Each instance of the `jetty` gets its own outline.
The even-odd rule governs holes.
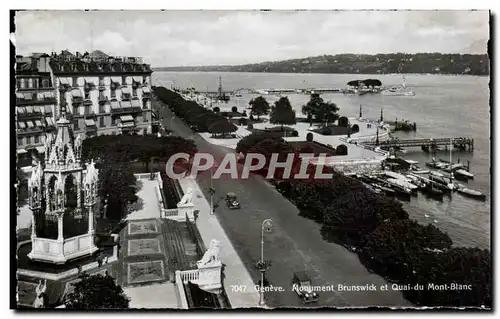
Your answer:
[[[395,148],[402,147],[406,148],[413,147],[419,147],[424,150],[435,149],[441,146],[449,147],[450,143],[450,140],[452,140],[453,146],[458,149],[465,151],[466,150],[470,152],[474,151],[474,139],[467,137],[450,137],[448,138],[434,138],[418,139],[400,140],[378,141],[371,141],[361,143],[367,146],[378,146],[382,148]]]

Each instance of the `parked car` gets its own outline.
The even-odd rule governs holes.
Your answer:
[[[226,198],[225,198],[228,208],[233,209],[238,209],[240,208],[240,204],[237,198],[236,194],[235,194],[231,192],[226,194]]]
[[[305,304],[314,302],[318,302],[319,296],[313,289],[312,283],[309,277],[305,271],[299,271],[294,273],[292,281],[292,288],[297,294],[301,300]]]

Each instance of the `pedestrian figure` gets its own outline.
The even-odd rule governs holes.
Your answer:
[[[82,270],[82,266],[80,265],[77,266],[78,274],[81,274]]]

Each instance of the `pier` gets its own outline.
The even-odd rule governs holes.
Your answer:
[[[453,138],[439,138],[417,139],[403,140],[372,142],[363,142],[363,145],[372,146],[376,146],[389,148],[394,147],[420,147],[424,150],[435,149],[439,146],[449,146],[451,140],[454,147],[465,151],[466,150],[470,152],[474,151],[474,139],[467,137],[455,137]]]

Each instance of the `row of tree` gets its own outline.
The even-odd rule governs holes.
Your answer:
[[[295,112],[292,108],[288,97],[282,97],[271,107],[265,98],[260,96],[248,102],[251,108],[251,114],[255,116],[260,120],[260,116],[270,114],[270,122],[274,124],[291,125],[296,123]],[[315,122],[320,123],[332,123],[339,119],[339,107],[334,103],[329,101],[325,102],[318,93],[312,93],[307,104],[302,106],[302,114],[307,116],[308,121],[311,123]]]
[[[422,285],[423,290],[412,290],[404,291],[405,297],[416,305],[460,307],[465,306],[484,307],[492,307],[492,287],[491,256],[489,251],[475,248],[454,248],[449,236],[431,224],[424,226],[410,219],[400,202],[369,190],[360,182],[323,166],[323,171],[334,174],[332,180],[294,180],[293,178],[280,180],[279,175],[275,177],[275,184],[278,190],[298,207],[303,217],[314,220],[322,225],[321,232],[324,239],[344,245],[357,252],[365,266],[390,281],[402,285]],[[271,153],[278,152],[284,156],[291,152],[282,140],[261,134],[253,134],[238,142],[237,151],[245,154],[257,152],[267,156]],[[429,285],[445,285],[460,284],[471,289],[429,289]],[[300,167],[300,160],[297,156],[292,168],[292,173]],[[314,168],[309,165],[309,171],[313,172]]]
[[[164,103],[180,118],[187,124],[198,132],[209,132],[215,135],[225,135],[236,131],[237,127],[223,116],[213,111],[203,107],[194,101],[186,101],[180,94],[162,87],[153,87],[154,94]]]

